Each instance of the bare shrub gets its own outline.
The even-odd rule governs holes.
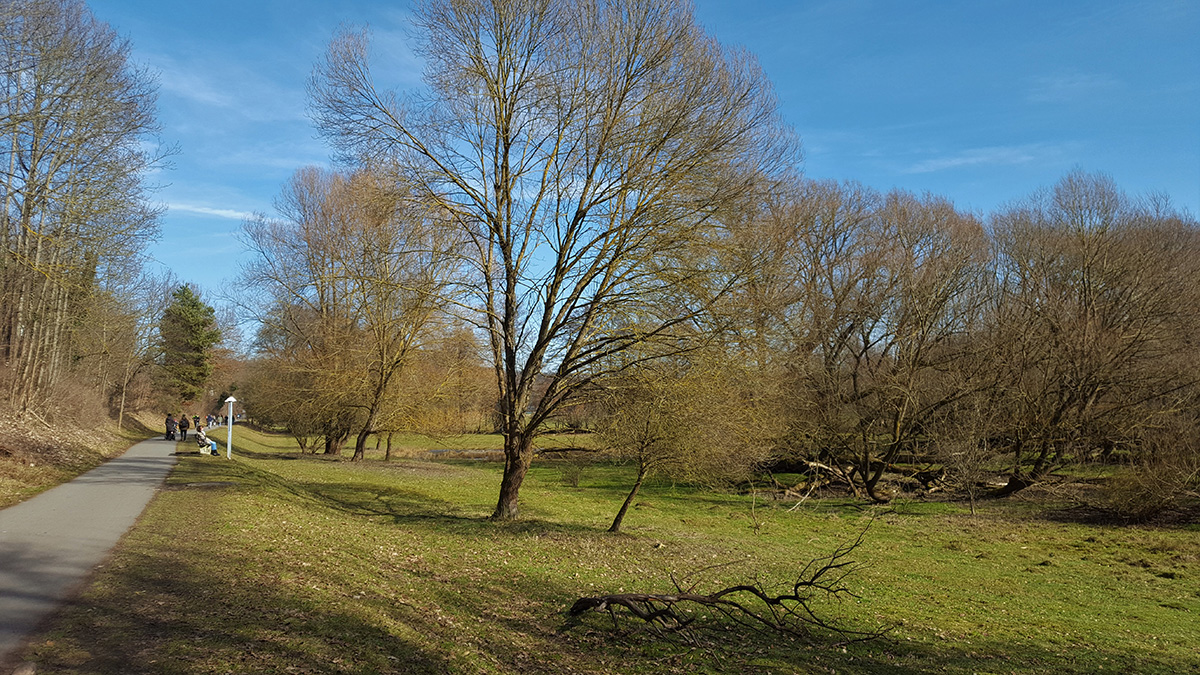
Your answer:
[[[1099,496],[1088,501],[1088,505],[1121,520],[1133,522],[1143,522],[1200,500],[1200,445],[1195,420],[1189,420],[1149,431],[1144,435],[1140,449],[1129,465],[1116,472]]]

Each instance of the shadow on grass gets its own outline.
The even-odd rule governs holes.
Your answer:
[[[295,672],[564,672],[569,669],[587,672],[813,672],[884,673],[968,672],[1079,673],[1122,669],[1149,673],[1200,670],[1200,654],[1188,664],[1154,662],[1152,652],[1128,653],[1116,645],[1065,645],[1039,635],[1010,642],[971,638],[934,644],[931,634],[895,633],[893,643],[849,646],[846,651],[747,631],[720,631],[705,645],[667,642],[626,621],[616,632],[607,613],[590,615],[578,627],[561,632],[566,609],[580,596],[615,591],[590,564],[644,556],[645,542],[633,536],[611,537],[591,526],[527,518],[511,523],[491,523],[478,509],[437,495],[456,494],[423,479],[414,490],[362,472],[339,469],[290,479],[247,463],[198,459],[181,462],[177,479],[187,483],[224,480],[239,483],[235,489],[317,506],[335,515],[334,540],[367,551],[355,540],[354,521],[365,519],[393,527],[401,553],[352,583],[370,589],[361,595],[340,587],[333,602],[314,602],[303,584],[280,582],[289,569],[244,550],[199,563],[213,548],[196,547],[176,565],[145,553],[113,572],[72,613],[57,647],[45,651],[65,671],[89,663],[82,672],[277,672],[284,666]],[[691,489],[673,488],[652,498],[676,509],[703,513],[716,506],[746,506],[745,496],[701,494]],[[630,591],[671,592],[666,578],[643,578]],[[585,491],[616,497],[624,491],[614,485]],[[552,534],[551,543],[534,543],[529,535]],[[254,570],[266,567],[274,572],[223,573],[230,568]],[[542,478],[550,486],[557,477],[552,468]],[[572,581],[571,569],[585,571],[584,578]],[[313,555],[314,566],[329,562]]]
[[[431,498],[426,492],[379,485],[350,482],[331,483],[327,482],[296,483],[297,491],[321,500],[325,506],[353,516],[386,517],[395,525],[410,523],[434,523],[444,531],[451,531],[456,534],[488,536],[500,533],[511,535],[529,534],[594,535],[601,534],[596,528],[581,524],[559,522],[535,518],[524,518],[513,521],[496,522],[485,516],[464,514],[460,506],[450,501]]]
[[[180,462],[170,479],[170,486],[178,489],[196,483],[231,482],[248,490],[267,490],[303,502],[312,502],[350,516],[385,518],[398,525],[405,523],[436,523],[441,529],[452,528],[456,533],[485,535],[498,532],[511,533],[594,535],[599,532],[594,527],[535,518],[523,518],[515,521],[498,523],[479,512],[470,513],[459,503],[431,496],[428,490],[410,489],[377,481],[357,480],[327,481],[296,480],[241,462],[227,462],[198,456],[194,461]],[[402,469],[409,464],[431,464],[427,462],[397,463],[393,465],[369,464],[356,466],[378,470]]]
[[[257,563],[234,556],[199,564],[194,556],[173,556],[169,565],[150,551],[128,551],[117,560],[118,570],[105,572],[100,583],[79,599],[60,610],[53,623],[54,629],[29,647],[26,658],[37,663],[39,673],[191,673],[268,672],[321,673],[444,673],[449,668],[443,655],[346,611],[285,591],[276,583],[247,583],[246,577],[222,573],[227,566],[255,567]]]
[[[1077,673],[1124,669],[1142,673],[1188,672],[1200,663],[1165,663],[1103,646],[1058,644],[1039,635],[1018,643],[976,639],[933,643],[931,634],[894,633],[892,642],[831,649],[827,642],[810,642],[748,631],[719,631],[702,644],[665,641],[627,620],[615,631],[608,613],[593,613],[569,631],[561,631],[566,611],[579,596],[618,591],[602,586],[601,575],[573,581],[568,572],[596,560],[622,561],[646,547],[633,537],[608,537],[593,528],[544,520],[493,523],[479,516],[456,515],[453,501],[431,498],[427,492],[352,480],[339,472],[337,482],[294,481],[243,463],[190,459],[180,462],[176,483],[228,480],[264,499],[299,500],[335,515],[329,532],[306,529],[288,536],[309,538],[308,558],[288,558],[290,552],[267,553],[239,547],[254,535],[224,539],[219,490],[194,505],[195,536],[169,540],[151,533],[131,538],[83,597],[62,612],[54,630],[32,647],[41,673],[197,673],[264,672],[325,673],[557,672],[864,673],[990,672]],[[375,558],[377,528],[357,534],[354,520],[379,520],[394,528],[398,557]],[[642,578],[634,591],[671,592],[667,579]],[[362,568],[341,578],[320,568],[336,560]],[[553,541],[536,545],[527,534],[554,533]],[[263,518],[280,502],[264,501]],[[535,557],[544,559],[540,566],[519,564]],[[339,559],[340,546],[353,553]]]

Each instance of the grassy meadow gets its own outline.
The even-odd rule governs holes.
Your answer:
[[[633,477],[631,468],[566,460],[536,461],[522,491],[522,520],[510,524],[490,522],[501,473],[497,463],[465,459],[381,459],[372,451],[364,463],[297,455],[291,441],[238,427],[234,461],[185,455],[165,488],[80,596],[32,641],[25,656],[42,673],[759,673],[1171,673],[1200,672],[1200,527],[1154,528],[1086,525],[1062,517],[1062,510],[1029,496],[982,504],[976,517],[963,505],[904,501],[877,509],[846,501],[772,502],[759,495],[710,492],[661,482],[645,487],[619,536],[605,532]],[[699,592],[749,580],[786,585],[808,561],[852,540],[870,526],[853,558],[865,565],[848,580],[859,598],[821,604],[818,611],[858,628],[891,627],[886,640],[837,647],[828,635],[805,640],[738,631],[716,631],[696,641],[662,639],[627,618],[615,629],[609,614],[593,613],[573,624],[565,612],[580,596],[619,592],[670,592],[673,577],[697,573]]]

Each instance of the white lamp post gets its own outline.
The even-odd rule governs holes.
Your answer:
[[[234,412],[233,405],[236,401],[235,397],[231,396],[224,401],[228,404],[228,419],[227,442],[227,459],[231,459],[233,426],[234,422]]]

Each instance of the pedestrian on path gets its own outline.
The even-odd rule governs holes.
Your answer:
[[[186,441],[188,437],[188,430],[190,425],[189,420],[186,413],[182,413],[179,422],[179,427],[181,434],[181,440]]]

